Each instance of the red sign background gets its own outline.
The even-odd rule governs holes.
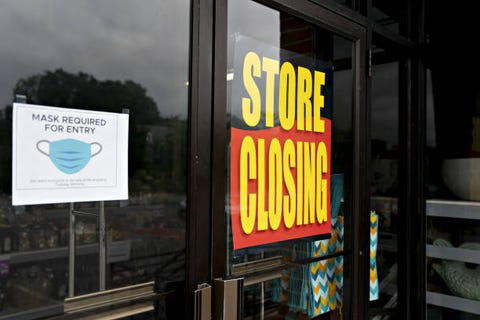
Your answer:
[[[324,234],[328,234],[331,232],[330,203],[330,186],[331,130],[331,123],[330,119],[322,118],[325,122],[325,129],[324,133],[301,131],[295,130],[296,126],[292,129],[288,131],[283,130],[280,126],[272,128],[260,130],[244,130],[232,127],[231,132],[230,185],[231,216],[234,250],[238,249],[281,241],[307,237]],[[278,139],[283,150],[284,143],[288,139],[295,143],[300,142],[311,142],[318,143],[322,142],[326,145],[328,169],[324,177],[327,181],[327,221],[322,223],[316,222],[312,224],[308,224],[297,226],[296,223],[288,230],[282,220],[280,227],[276,230],[266,230],[258,231],[256,222],[252,234],[246,234],[241,227],[239,199],[240,191],[240,151],[243,140],[246,136],[250,136],[256,143],[259,139],[265,139],[265,169],[267,178],[269,169],[268,162],[268,147],[273,138]],[[257,188],[257,180],[249,180],[248,185],[249,192],[256,192]],[[268,177],[265,182],[265,209],[267,209],[268,203]],[[294,180],[297,181],[296,172],[295,168],[291,169]],[[285,185],[283,183],[283,194],[288,195]]]

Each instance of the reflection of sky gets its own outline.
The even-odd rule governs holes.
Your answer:
[[[233,71],[235,43],[239,35],[246,36],[271,45],[278,48],[280,44],[280,17],[279,12],[254,2],[236,1],[228,1],[228,33],[229,37],[228,42],[228,73]]]
[[[99,80],[133,80],[146,88],[148,93],[156,102],[163,116],[178,115],[185,116],[188,109],[188,93],[186,85],[188,77],[189,13],[189,0],[143,0],[140,5],[134,0],[78,1],[46,0],[2,0],[0,6],[0,108],[12,102],[12,90],[18,79],[58,68],[74,73],[81,71],[91,74]]]
[[[280,43],[280,15],[278,11],[269,8],[251,1],[240,1],[234,0],[228,2],[228,24],[229,34],[238,33],[278,47]]]

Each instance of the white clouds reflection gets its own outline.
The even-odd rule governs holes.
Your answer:
[[[280,46],[280,13],[277,11],[252,1],[238,1],[234,0],[228,2],[229,17],[228,26],[230,34],[236,33],[253,38],[259,41],[265,42],[273,46]]]
[[[189,17],[189,0],[172,0],[166,1],[144,0],[140,3],[132,0],[80,1],[46,0],[3,0],[0,5],[0,108],[11,102],[13,87],[18,79],[58,68],[74,73],[81,71],[92,75],[100,80],[133,80],[147,89],[147,93],[156,101],[162,115],[166,116],[177,115],[186,116],[188,108],[188,88],[184,85],[188,79]]]

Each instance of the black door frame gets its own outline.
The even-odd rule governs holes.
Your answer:
[[[193,305],[193,292],[200,283],[211,283],[213,279],[225,277],[226,249],[225,218],[226,166],[226,116],[227,16],[227,0],[194,0],[192,4],[192,30],[190,150],[190,167],[188,233],[187,252],[189,265],[187,267],[187,306]],[[369,201],[367,173],[369,139],[368,134],[368,113],[366,100],[367,74],[367,28],[342,15],[335,13],[320,5],[309,1],[289,0],[281,0],[271,1],[261,0],[260,3],[288,13],[329,30],[352,41],[354,45],[353,75],[355,83],[354,87],[353,126],[354,146],[352,163],[354,174],[352,184],[354,188],[352,212],[369,212]],[[368,277],[369,247],[368,236],[369,224],[368,215],[354,214],[352,218],[352,250],[346,259],[346,264],[351,268],[345,272],[350,275],[351,292],[344,291],[346,301],[351,307],[347,319],[363,319],[367,316],[368,300]],[[188,307],[187,313],[188,319],[192,318],[193,309]]]
[[[185,296],[186,306],[185,315],[186,319],[194,319],[194,292],[199,284],[206,283],[211,283],[211,231],[212,225],[211,221],[212,199],[212,152],[213,148],[212,137],[213,66],[214,22],[214,0],[191,0],[191,40],[190,79],[189,83],[190,89],[189,146],[188,185],[187,196],[188,194],[186,252],[186,289]]]

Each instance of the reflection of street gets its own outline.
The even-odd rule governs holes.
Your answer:
[[[164,279],[171,281],[183,280],[184,276],[185,252],[185,220],[181,205],[178,201],[155,205],[133,206],[118,208],[111,207],[106,209],[107,231],[107,237],[112,241],[131,240],[130,260],[111,264],[110,269],[111,273],[110,288],[150,281],[160,273]]]
[[[0,276],[0,293],[3,297],[0,318],[17,314],[22,309],[22,319],[34,319],[41,308],[46,315],[59,313],[58,303],[66,299],[68,278],[68,205],[24,207],[8,207],[9,198],[0,200],[0,260],[2,266]],[[107,290],[150,281],[156,281],[158,289],[169,288],[169,284],[182,282],[185,277],[185,206],[181,196],[163,195],[161,204],[141,204],[119,207],[126,202],[106,202],[107,244]],[[94,292],[98,290],[98,238],[95,219],[85,219],[77,222],[76,237],[77,241],[76,258],[76,294]],[[79,205],[83,211],[97,212],[96,204],[84,203]],[[9,248],[4,246],[6,241],[11,244]],[[25,312],[26,308],[33,309]]]

